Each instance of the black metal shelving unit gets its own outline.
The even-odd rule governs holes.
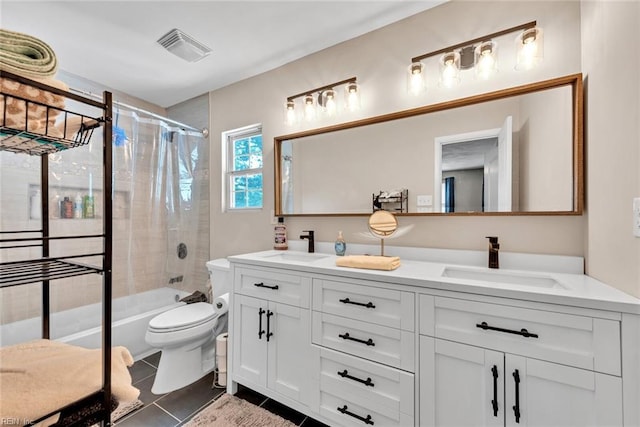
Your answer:
[[[60,423],[67,425],[83,425],[89,422],[101,422],[104,427],[110,425],[110,414],[115,404],[111,394],[111,334],[112,312],[112,193],[112,93],[104,91],[102,101],[97,101],[14,74],[2,71],[2,78],[40,89],[76,102],[96,108],[100,113],[97,117],[93,117],[41,103],[31,99],[21,97],[8,90],[0,92],[0,150],[41,157],[41,228],[36,230],[0,230],[0,250],[12,250],[31,247],[41,247],[41,257],[0,263],[0,288],[36,283],[42,283],[42,338],[50,339],[50,281],[88,274],[101,274],[103,278],[102,313],[102,388],[94,393],[29,423],[33,425],[57,413],[62,413]],[[51,236],[49,220],[49,175],[48,154],[83,146],[88,144],[95,129],[103,127],[103,230],[101,234],[61,236]],[[102,239],[102,252],[50,257],[50,242],[55,240],[92,239]],[[11,125],[11,105],[25,106],[25,117],[15,126]],[[28,121],[33,119],[27,112],[37,110],[45,113],[45,128],[36,128]],[[80,261],[85,258],[101,259],[100,265],[90,265]],[[52,123],[55,116],[58,126],[54,127]]]

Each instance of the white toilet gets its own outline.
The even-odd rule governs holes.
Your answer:
[[[155,394],[164,394],[183,387],[196,381],[215,369],[215,339],[217,335],[227,331],[227,314],[220,317],[212,303],[198,302],[182,306],[165,312],[151,319],[145,337],[146,342],[150,345],[161,350],[161,357],[154,383],[151,390]],[[225,259],[216,259],[206,263],[211,283],[214,298],[230,291],[229,262]]]

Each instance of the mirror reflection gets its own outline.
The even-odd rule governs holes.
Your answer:
[[[577,120],[581,107],[581,75],[576,75],[453,102],[455,108],[442,107],[433,111],[427,106],[423,114],[376,118],[358,123],[276,138],[277,176],[281,185],[276,191],[276,202],[283,215],[310,214],[367,214],[380,209],[392,211],[399,215],[430,214],[578,213],[581,209],[581,118]],[[405,201],[406,205],[379,201]],[[380,196],[396,196],[401,195],[400,199]]]

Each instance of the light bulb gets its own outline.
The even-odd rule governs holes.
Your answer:
[[[456,52],[451,52],[443,55],[440,61],[441,85],[445,87],[451,87],[459,83],[460,55]]]
[[[329,89],[322,92],[322,103],[325,114],[330,117],[336,115],[336,93],[334,89]]]
[[[475,66],[476,76],[481,79],[487,79],[497,71],[497,43],[490,41],[482,43],[477,47],[475,49]]]
[[[516,66],[516,70],[527,70],[532,68],[542,61],[543,57],[543,33],[541,28],[535,27],[523,31],[516,39],[516,47],[517,51]]]
[[[312,94],[308,94],[303,97],[304,110],[304,116],[305,120],[310,121],[314,120],[316,115],[316,111],[315,106],[314,99]]]
[[[346,110],[352,112],[356,111],[360,109],[360,92],[358,84],[354,82],[349,82],[345,87],[345,104]]]
[[[284,105],[285,123],[286,125],[290,126],[294,125],[296,121],[295,106],[295,102],[292,100],[287,100]]]
[[[410,95],[417,95],[421,93],[426,88],[425,79],[424,65],[420,62],[415,62],[410,65],[408,69],[407,82],[407,89]]]

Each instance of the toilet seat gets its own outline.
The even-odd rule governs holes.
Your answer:
[[[202,302],[189,304],[173,309],[169,310],[153,318],[149,323],[148,331],[158,333],[166,333],[178,331],[186,329],[190,329],[209,322],[218,316],[214,309],[213,305]]]

